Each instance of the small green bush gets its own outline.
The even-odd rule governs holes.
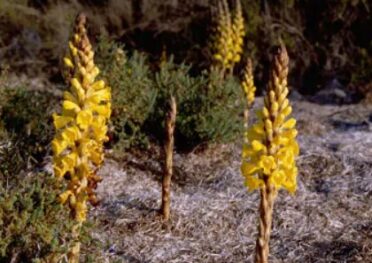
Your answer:
[[[57,98],[49,92],[30,90],[22,86],[17,88],[4,87],[0,87],[2,99],[0,106],[0,117],[1,121],[0,125],[3,142],[9,145],[3,150],[9,152],[16,149],[20,155],[16,155],[24,161],[19,163],[22,167],[17,166],[9,160],[10,167],[13,167],[13,174],[17,174],[29,164],[40,163],[44,157],[54,132],[51,121],[51,113],[57,103]],[[0,152],[0,160],[4,157]],[[8,173],[12,172],[8,169]]]
[[[99,45],[97,54],[99,54],[98,63],[103,70],[102,75],[109,84],[112,89],[112,113],[111,120],[113,127],[112,131],[116,149],[120,150],[128,148],[132,146],[146,146],[148,142],[141,129],[148,116],[153,110],[156,94],[153,85],[152,73],[147,63],[147,59],[142,53],[134,52],[128,60],[123,47],[107,40],[102,38]]]
[[[167,102],[170,95],[176,96],[177,102],[177,114],[175,135],[176,139],[176,147],[180,150],[189,150],[200,144],[215,142],[224,142],[234,139],[237,133],[241,131],[242,125],[241,117],[244,103],[242,91],[238,82],[232,75],[222,80],[217,72],[204,72],[195,76],[190,75],[191,66],[174,63],[172,56],[168,61],[161,63],[159,69],[151,69],[148,65],[148,60],[146,55],[136,52],[128,56],[123,47],[110,40],[104,38],[99,41],[97,52],[97,64],[103,69],[102,74],[112,89],[112,133],[114,149],[121,150],[134,146],[142,146],[147,145],[149,139],[162,140],[164,132],[164,117],[167,110]]]
[[[176,96],[177,104],[177,113],[175,133],[176,140],[175,143],[179,150],[189,150],[200,144],[214,142],[224,142],[232,140],[242,130],[242,120],[241,120],[243,105],[241,89],[236,79],[231,76],[225,79],[221,79],[218,72],[205,73],[204,71],[201,75],[193,77],[189,75],[190,67],[182,64],[178,65],[174,64],[172,59],[162,65],[160,71],[155,74],[155,86],[158,94],[154,111],[147,122],[147,129],[162,139],[164,127],[164,118],[167,107],[167,101],[171,93]]]
[[[0,262],[17,262],[27,263],[28,262],[37,262],[54,253],[65,253],[68,246],[71,240],[70,233],[71,233],[72,221],[69,219],[68,210],[62,207],[58,202],[56,194],[60,191],[59,183],[52,176],[45,174],[29,175],[23,177],[11,178],[9,182],[2,181],[0,185]]]

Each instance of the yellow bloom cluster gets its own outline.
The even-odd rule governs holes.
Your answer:
[[[254,84],[253,73],[252,61],[248,57],[246,66],[244,70],[244,72],[243,79],[241,83],[243,90],[246,96],[246,99],[248,108],[250,108],[252,106],[255,96],[255,94],[256,88]]]
[[[79,15],[76,21],[73,37],[69,43],[69,53],[64,59],[64,63],[71,74],[69,91],[65,91],[61,115],[53,114],[54,124],[57,132],[55,137],[52,142],[52,147],[54,155],[53,164],[55,176],[59,178],[64,178],[69,181],[67,190],[59,196],[62,203],[68,202],[72,211],[74,218],[80,222],[86,220],[87,205],[87,201],[95,202],[95,195],[93,191],[100,179],[96,174],[96,170],[103,163],[103,144],[107,139],[107,122],[111,113],[111,97],[110,88],[101,80],[95,80],[100,71],[94,64],[94,54],[85,29],[86,17],[83,15]]]
[[[297,168],[295,162],[295,158],[299,153],[299,148],[295,138],[297,134],[295,127],[296,122],[294,118],[289,118],[292,108],[287,98],[288,90],[287,84],[288,66],[288,56],[285,47],[281,46],[275,55],[273,61],[273,68],[271,72],[268,90],[264,100],[264,107],[258,114],[259,121],[246,132],[247,142],[243,148],[243,160],[241,170],[245,180],[246,186],[251,190],[263,187],[268,184],[273,186],[277,189],[283,187],[293,194],[296,189],[296,184]]]
[[[232,48],[233,56],[233,63],[237,63],[239,62],[241,58],[241,54],[243,53],[243,42],[245,35],[244,19],[243,17],[241,4],[240,0],[237,0],[236,3],[235,12],[232,27],[233,49]]]
[[[221,0],[218,4],[218,10],[216,31],[214,37],[212,45],[215,53],[213,57],[217,65],[221,66],[225,69],[232,69],[235,63],[239,62],[243,51],[243,40],[245,35],[244,22],[240,1],[241,0],[236,0],[236,6],[233,20],[226,0]]]

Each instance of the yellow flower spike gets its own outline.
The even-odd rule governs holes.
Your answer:
[[[250,58],[248,58],[247,61],[244,71],[243,79],[242,80],[241,85],[246,97],[246,106],[244,110],[244,127],[246,131],[248,127],[249,115],[249,111],[252,106],[254,101],[256,88],[254,84],[253,75],[253,69],[252,62]]]
[[[78,223],[73,233],[76,242],[69,254],[69,262],[77,263],[79,256],[78,238],[81,224],[86,218],[88,209],[87,202],[96,203],[94,191],[100,179],[95,173],[103,162],[104,158],[103,144],[107,138],[107,123],[111,113],[111,95],[110,88],[105,85],[104,81],[96,79],[100,70],[95,66],[93,49],[89,41],[85,27],[86,19],[85,15],[79,15],[76,20],[73,34],[69,43],[69,51],[64,60],[66,82],[69,86],[69,90],[64,92],[61,115],[54,115],[53,117],[56,134],[52,142],[54,172],[56,177],[68,179],[67,190],[59,196],[62,203],[68,203],[73,217]]]
[[[54,156],[53,161],[55,175],[62,178],[67,173],[71,174],[68,178],[69,182],[67,191],[60,196],[61,201],[65,202],[69,200],[70,208],[75,220],[79,222],[85,221],[87,212],[87,201],[94,197],[94,184],[90,183],[90,180],[97,182],[95,173],[103,161],[103,144],[107,137],[107,122],[111,112],[111,92],[103,80],[96,80],[99,70],[94,63],[94,53],[91,45],[89,41],[85,27],[86,19],[85,15],[79,15],[76,20],[73,34],[69,43],[69,53],[64,59],[64,66],[67,67],[71,74],[68,83],[70,87],[69,90],[64,92],[62,105],[63,107],[61,115],[53,114],[54,125],[56,129],[56,136],[52,143],[52,147]]]
[[[242,155],[242,163],[241,170],[245,180],[245,184],[250,191],[259,188],[261,193],[259,234],[256,244],[256,249],[255,262],[267,262],[269,251],[269,242],[272,220],[273,205],[277,194],[278,189],[283,188],[293,194],[296,190],[297,169],[295,161],[299,153],[298,143],[296,141],[297,131],[295,128],[296,123],[295,119],[289,117],[292,111],[292,108],[287,97],[288,93],[287,80],[289,59],[285,47],[281,46],[277,51],[272,61],[272,66],[268,88],[264,100],[264,106],[261,112],[257,114],[259,122],[246,132],[246,137]],[[268,151],[260,151],[264,145]]]
[[[240,0],[236,0],[235,7],[234,17],[232,19],[232,13],[229,8],[228,4],[226,0],[220,0],[217,7],[216,24],[214,31],[215,31],[212,38],[212,42],[210,45],[212,48],[214,63],[212,67],[216,67],[220,68],[224,75],[225,70],[229,70],[232,71],[235,63],[239,62],[243,51],[242,47],[243,45],[243,40],[245,33],[244,25],[244,21],[241,8]]]
[[[242,53],[243,49],[242,50],[243,43],[243,39],[245,35],[244,20],[242,13],[242,9],[240,0],[236,0],[235,4],[235,8],[234,17],[232,24],[232,37],[234,45],[234,49],[233,50],[235,60],[231,62],[234,64],[240,61],[240,57]]]
[[[241,84],[243,88],[243,90],[246,96],[247,107],[249,108],[252,106],[254,99],[256,88],[254,84],[253,75],[253,69],[252,62],[250,58],[248,58],[247,61],[244,71],[243,79]]]

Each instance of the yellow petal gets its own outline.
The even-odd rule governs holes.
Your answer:
[[[253,149],[256,151],[266,150],[266,146],[263,145],[260,141],[256,140],[253,140],[251,144]]]
[[[68,91],[65,91],[63,94],[64,100],[67,100],[72,102],[76,104],[78,104],[78,101],[76,97]]]
[[[54,165],[54,176],[58,178],[60,178],[64,176],[65,172],[63,169],[55,164]]]
[[[86,216],[87,210],[86,201],[82,202],[76,202],[75,209],[76,215],[75,217],[78,222],[82,222],[86,220]]]
[[[92,122],[93,116],[91,111],[89,110],[83,110],[78,113],[76,118],[76,122],[79,126],[80,128],[84,130],[87,129]]]
[[[96,104],[98,104],[103,101],[109,101],[111,98],[111,94],[109,89],[103,89],[96,91],[89,95],[87,99],[90,102]]]
[[[258,164],[263,170],[264,174],[269,175],[270,175],[273,169],[275,169],[276,166],[274,158],[271,156],[267,156],[263,155],[265,156],[261,156],[261,158]]]
[[[111,105],[112,104],[108,103],[105,105],[92,105],[91,108],[92,111],[100,115],[106,117],[104,118],[109,118],[111,114]]]
[[[80,111],[81,110],[79,106],[75,103],[69,100],[65,100],[64,102],[63,100],[63,109],[66,110],[72,110],[76,112]]]
[[[80,137],[80,133],[79,129],[75,126],[73,126],[65,129],[61,134],[62,137],[67,143],[68,141],[68,145],[74,145],[76,140],[77,141]]]
[[[285,178],[284,172],[280,170],[277,170],[273,172],[269,178],[269,182],[275,186],[276,188],[280,188],[282,185]]]
[[[74,66],[70,58],[66,57],[64,59],[64,64],[69,68],[74,68]]]
[[[65,204],[68,198],[72,195],[73,195],[73,192],[70,190],[68,190],[59,195],[59,199],[60,203]]]
[[[71,88],[74,93],[78,98],[80,102],[84,101],[85,97],[85,91],[82,86],[80,82],[79,82],[77,78],[73,78],[71,81]]]
[[[249,191],[252,191],[259,188],[264,184],[263,180],[260,179],[252,176],[248,176],[247,178],[246,176],[245,182],[245,186],[248,187]]]
[[[96,90],[100,90],[104,88],[105,88],[105,82],[102,80],[98,80],[100,81],[96,81],[92,86],[93,89]]]
[[[245,176],[249,176],[261,168],[257,165],[253,163],[247,162],[243,162],[242,166],[241,167],[241,171],[244,177]]]
[[[52,149],[55,155],[59,155],[60,154],[68,147],[68,143],[64,140],[63,140],[56,138],[54,139],[53,140],[51,144],[52,148]]]
[[[63,156],[62,161],[65,170],[71,172],[72,174],[77,163],[78,157],[78,156],[76,152],[71,152],[71,153],[65,156]]]
[[[72,117],[60,116],[56,114],[53,114],[53,122],[56,129],[60,129],[65,127],[66,126],[71,122],[73,121],[73,119]]]
[[[284,116],[288,116],[292,111],[292,108],[289,104],[287,107],[282,110],[282,114],[284,114]]]

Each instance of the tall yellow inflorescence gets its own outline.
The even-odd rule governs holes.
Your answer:
[[[243,17],[241,4],[240,0],[236,0],[235,10],[234,15],[234,17],[232,25],[232,31],[233,47],[232,51],[233,53],[232,66],[233,68],[234,64],[239,62],[241,58],[241,54],[243,53],[243,45],[245,34],[244,19]]]
[[[231,52],[232,42],[233,41],[231,37],[232,35],[231,15],[226,0],[222,0],[218,2],[218,4],[216,26],[212,46],[215,53],[213,57],[217,65],[222,65],[222,67],[227,68],[230,62],[233,57],[233,53]]]
[[[247,130],[248,128],[249,115],[249,111],[253,104],[255,98],[255,94],[256,88],[254,84],[253,72],[253,68],[251,59],[249,58],[248,57],[247,62],[244,71],[243,79],[242,80],[241,85],[246,97],[246,107],[244,110],[244,129]],[[245,142],[248,142],[246,136],[244,139]]]
[[[296,139],[297,131],[295,127],[296,122],[294,118],[289,118],[292,108],[287,98],[288,92],[287,82],[288,66],[288,56],[285,47],[281,46],[274,58],[267,93],[264,99],[264,107],[258,114],[259,121],[246,132],[247,143],[243,146],[243,159],[241,168],[247,187],[251,190],[272,186],[276,189],[283,187],[293,194],[296,189],[296,184],[297,168],[295,162],[295,158],[299,153],[299,148]]]
[[[236,0],[236,6],[234,15],[233,19],[226,0],[221,0],[218,4],[217,23],[213,40],[212,46],[214,54],[213,57],[215,62],[215,66],[222,68],[222,70],[232,70],[235,63],[239,62],[243,51],[243,40],[245,35],[244,22],[240,1],[241,0]]]
[[[254,84],[253,73],[252,59],[248,58],[247,61],[244,71],[243,79],[241,83],[241,85],[245,94],[246,98],[247,107],[250,108],[252,105],[254,101],[256,88]]]
[[[103,80],[95,80],[100,71],[95,65],[93,60],[94,56],[93,50],[88,38],[85,26],[86,21],[86,17],[82,14],[77,17],[73,35],[69,45],[69,50],[68,55],[64,58],[64,62],[70,86],[69,90],[64,92],[64,97],[61,115],[54,114],[53,117],[56,130],[56,135],[52,142],[52,147],[54,155],[53,162],[55,176],[59,178],[64,178],[68,180],[68,186],[66,191],[59,196],[62,203],[68,203],[70,207],[75,220],[82,222],[86,220],[87,208],[87,200],[94,204],[96,200],[94,192],[95,187],[100,180],[100,177],[96,175],[97,169],[101,166],[104,157],[103,150],[103,144],[107,139],[107,122],[111,113],[111,97],[110,88],[105,84]]]

